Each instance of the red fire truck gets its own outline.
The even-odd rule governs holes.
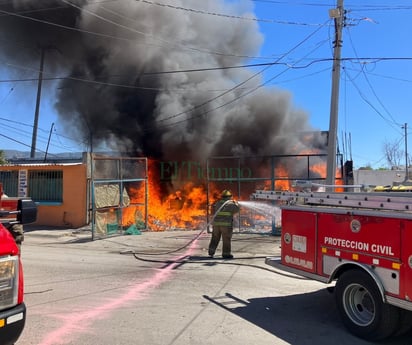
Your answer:
[[[257,191],[253,195],[253,199],[270,201],[281,206],[281,257],[267,257],[266,263],[289,272],[325,283],[335,283],[333,289],[338,310],[347,329],[357,336],[371,341],[384,339],[394,335],[404,334],[412,329],[412,193],[404,192],[365,193],[361,192],[291,192]]]
[[[14,225],[31,223],[35,221],[37,216],[37,209],[36,205],[31,199],[1,198],[0,201],[0,282],[0,343],[3,345],[11,345],[15,343],[22,333],[25,324],[26,312],[26,308],[23,297],[23,270],[20,255],[19,248],[16,244],[11,232]]]

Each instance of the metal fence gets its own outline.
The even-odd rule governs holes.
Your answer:
[[[253,202],[249,200],[252,193],[257,190],[291,190],[294,180],[306,180],[321,184],[326,181],[326,168],[327,154],[303,154],[301,155],[282,155],[239,157],[212,157],[207,160],[206,174],[207,178],[207,221],[209,225],[213,215],[211,211],[213,203],[220,197],[220,192],[225,189],[230,189],[235,198],[240,201],[240,211],[235,218],[235,231],[244,232],[261,232],[278,234],[280,226],[280,211],[275,202]],[[342,180],[343,170],[341,158],[338,154],[338,163],[337,180]]]
[[[92,220],[92,239],[101,238],[114,235],[125,234],[136,234],[141,230],[147,228],[148,216],[148,167],[146,158],[137,157],[110,157],[93,154],[91,161],[91,198]]]

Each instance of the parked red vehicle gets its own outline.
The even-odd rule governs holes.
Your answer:
[[[355,335],[370,341],[375,341],[407,333],[412,329],[412,194],[407,192],[359,193],[258,191],[253,195],[255,199],[277,201],[282,210],[281,249],[281,257],[268,257],[265,263],[292,273],[325,283],[335,282],[334,291],[338,311],[346,328]]]
[[[24,301],[24,291],[23,268],[20,255],[20,250],[11,232],[13,227],[17,225],[31,223],[35,221],[37,216],[37,206],[31,199],[3,198],[0,201],[1,206],[0,213],[0,313],[0,344],[5,345],[12,345],[18,340],[24,328],[26,316],[26,307]]]

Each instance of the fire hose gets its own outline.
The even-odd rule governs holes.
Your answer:
[[[152,253],[138,252],[130,250],[128,250],[120,252],[120,254],[133,254],[136,259],[142,259],[137,256],[138,255],[166,255],[178,252],[188,247],[189,246],[201,236],[205,231],[213,222],[216,217],[216,216],[227,203],[232,202],[232,200],[227,200],[219,207],[213,215],[211,219],[199,233],[192,239],[184,245],[176,249],[170,251],[164,252]]]
[[[140,255],[155,256],[166,255],[178,252],[184,249],[190,245],[201,236],[211,223],[212,224],[216,216],[227,203],[232,200],[227,200],[218,208],[211,219],[206,225],[197,235],[183,246],[171,251],[154,253],[149,253],[132,251],[130,250],[121,252],[120,254],[132,254],[136,260],[147,262],[153,262],[162,263],[167,265],[172,264],[182,263],[188,257],[181,258],[177,260],[160,260],[148,259],[138,256]],[[234,263],[229,261],[230,262],[224,262],[224,264],[241,266],[245,266],[267,271],[271,273],[279,274],[283,276],[300,280],[306,280],[309,278],[300,277],[279,271],[272,268],[268,268],[260,266],[248,264],[242,264],[238,262]],[[241,259],[264,259],[268,256],[255,256]],[[204,261],[196,260],[190,260],[191,263],[198,263]]]

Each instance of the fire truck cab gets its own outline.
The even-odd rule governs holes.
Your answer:
[[[16,243],[9,229],[14,225],[19,224],[26,224],[34,222],[37,216],[37,205],[30,199],[0,198],[0,207],[0,341],[2,345],[12,345],[18,340],[24,328],[26,316],[26,308],[23,296],[24,291],[23,278],[23,270],[19,248]]]
[[[335,282],[334,291],[337,307],[343,322],[347,329],[356,336],[371,341],[381,340],[391,336],[403,334],[412,329],[412,193],[399,193],[393,192],[375,193],[295,192],[257,191],[253,195],[253,199],[275,201],[282,209],[281,246],[281,257],[268,257],[266,263],[289,272],[325,283]]]

